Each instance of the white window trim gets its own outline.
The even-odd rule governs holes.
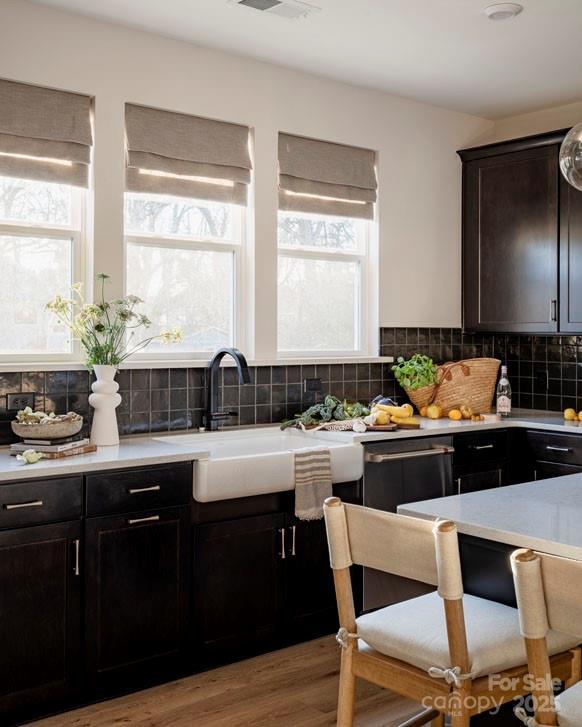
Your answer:
[[[71,252],[72,256],[72,283],[81,282],[86,291],[87,276],[86,274],[88,257],[86,248],[87,244],[86,226],[87,214],[87,191],[77,187],[71,187],[71,207],[72,217],[70,225],[57,225],[45,223],[33,224],[17,221],[0,221],[0,235],[10,235],[59,239],[68,238],[72,240]],[[28,353],[0,354],[0,365],[13,364],[11,370],[22,368],[19,364],[36,364],[40,363],[53,364],[73,364],[81,360],[82,356],[79,343],[76,339],[72,339],[71,353],[52,353],[48,352]],[[65,296],[70,295],[71,290],[64,290],[60,293]]]
[[[155,233],[142,233],[133,231],[125,234],[124,259],[124,290],[126,295],[134,292],[127,289],[127,250],[129,245],[147,245],[177,249],[229,252],[233,253],[233,276],[232,287],[233,291],[232,312],[233,331],[232,346],[244,349],[246,341],[246,307],[243,292],[247,268],[246,221],[246,207],[240,207],[240,212],[235,214],[234,231],[240,241],[194,237],[179,235],[159,235]],[[213,351],[150,351],[146,349],[131,356],[129,361],[141,364],[161,362],[208,361],[212,355]],[[145,328],[144,337],[148,336]],[[236,209],[240,206],[232,205]]]
[[[377,323],[371,313],[374,309],[374,301],[377,297],[376,289],[378,284],[373,277],[372,253],[375,237],[371,230],[375,222],[371,221],[364,226],[363,249],[351,251],[336,251],[325,248],[298,245],[292,246],[278,244],[278,257],[292,257],[300,259],[313,259],[335,261],[358,262],[360,266],[360,276],[357,306],[358,329],[356,332],[359,348],[351,350],[310,350],[290,351],[277,347],[277,358],[281,360],[342,358],[340,359],[361,358],[374,356],[374,348],[377,356],[377,334],[374,335],[372,326]]]

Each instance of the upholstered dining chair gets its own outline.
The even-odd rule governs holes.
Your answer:
[[[580,727],[582,723],[582,682],[573,680],[567,682],[565,691],[554,698],[553,679],[557,678],[548,655],[548,635],[551,629],[570,632],[577,635],[582,643],[582,562],[575,560],[534,552],[530,550],[518,550],[512,554],[511,560],[518,605],[521,629],[525,642],[532,685],[532,700],[535,717],[529,717],[523,706],[516,709],[516,716],[528,727],[539,725],[558,725],[562,727]]]
[[[324,510],[340,623],[337,639],[342,648],[337,723],[339,727],[352,727],[354,715],[356,678],[363,679],[421,703],[424,709],[404,724],[409,727],[431,723],[443,727],[445,715],[450,715],[453,727],[468,727],[471,716],[487,711],[527,693],[527,658],[516,609],[478,597],[464,595],[456,528],[450,521],[433,522],[343,503],[338,497],[325,500]],[[438,586],[438,591],[356,617],[349,568],[356,564]],[[565,680],[574,679],[576,637],[550,630],[547,635],[553,673]],[[490,675],[499,675],[495,682],[489,679]]]

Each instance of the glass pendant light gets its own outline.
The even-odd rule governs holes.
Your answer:
[[[582,191],[582,123],[579,123],[571,129],[564,139],[561,146],[559,158],[560,166],[562,172],[564,176],[571,185],[577,189]]]

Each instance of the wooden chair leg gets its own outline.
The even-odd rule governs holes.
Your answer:
[[[420,713],[400,724],[399,727],[421,727],[428,724],[428,723],[435,724],[434,719],[440,716],[436,709],[427,708]]]
[[[470,727],[470,712],[466,705],[467,703],[467,699],[471,694],[471,686],[469,682],[464,688],[462,687],[454,691],[451,696],[451,701],[455,706],[455,710],[451,716],[451,727]]]
[[[356,679],[352,669],[353,653],[353,648],[351,645],[342,649],[339,685],[337,727],[352,727],[354,719]]]
[[[571,650],[572,655],[571,670],[570,678],[565,683],[565,687],[569,688],[582,680],[582,651],[580,647]]]

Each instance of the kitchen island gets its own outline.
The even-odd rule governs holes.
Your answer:
[[[555,555],[582,560],[582,531],[580,527],[582,512],[582,473],[482,491],[401,505],[397,510],[401,514],[429,519],[449,519],[457,524],[465,589],[467,593],[491,599],[512,606],[516,605],[509,555],[517,548],[529,548]]]
[[[582,560],[582,532],[580,525],[582,510],[582,473],[465,494],[401,505],[397,510],[401,514],[428,519],[445,519],[455,521],[459,534],[459,544],[465,592],[515,607],[516,602],[509,557],[516,548],[532,548],[550,554]],[[495,725],[499,727],[515,725],[516,721],[511,711],[511,705],[507,705],[499,715],[483,715],[470,721],[472,725]]]

